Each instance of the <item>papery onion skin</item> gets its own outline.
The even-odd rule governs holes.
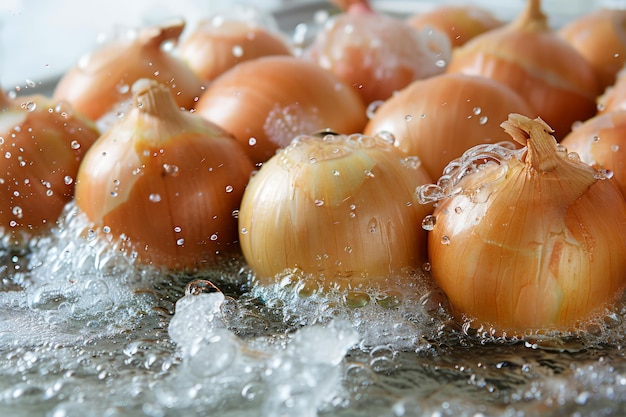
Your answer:
[[[98,120],[114,109],[116,105],[132,98],[131,85],[140,78],[152,78],[170,87],[179,106],[188,109],[192,109],[196,99],[203,90],[203,82],[183,61],[162,49],[162,44],[168,41],[176,41],[186,25],[181,21],[175,21],[170,24],[148,27],[141,30],[136,38],[131,40],[119,40],[106,44],[94,51],[82,62],[68,71],[61,79],[55,88],[53,99],[68,101],[75,110],[84,114],[93,120]]]
[[[229,19],[216,23],[212,20],[202,21],[196,29],[179,44],[179,55],[200,78],[205,81],[211,81],[227,70],[242,62],[263,56],[276,55],[292,55],[292,51],[286,41],[277,34],[273,33],[259,25],[254,25],[245,21],[240,21]]]
[[[568,149],[568,151],[577,153],[583,161],[599,169],[608,170],[612,173],[614,179],[619,183],[622,193],[626,198],[626,110],[600,114],[580,124],[560,142]]]
[[[607,87],[614,84],[618,73],[626,63],[626,10],[611,8],[601,8],[576,18],[561,28],[557,33],[569,42],[589,62],[596,74],[599,83],[599,87],[603,90]]]
[[[360,9],[356,12],[341,13],[332,17],[318,34],[303,56],[336,75],[358,93],[366,104],[379,100],[386,100],[396,91],[416,80],[443,73],[450,58],[451,45],[447,36],[438,30],[434,29],[419,31],[399,19],[359,8],[358,5],[351,5],[351,10]]]
[[[419,30],[421,30],[429,27],[433,27],[448,35],[451,42],[452,47],[457,47],[462,45],[471,39],[478,35],[502,26],[505,23],[499,19],[487,10],[475,5],[441,5],[429,11],[412,15],[406,20],[409,25]]]
[[[626,283],[626,204],[615,182],[609,179],[596,179],[597,173],[587,164],[557,153],[547,158],[540,155],[543,151],[523,154],[517,156],[485,165],[481,171],[466,175],[454,186],[462,191],[440,200],[432,215],[437,219],[429,234],[428,245],[432,276],[449,298],[458,316],[472,321],[472,326],[490,328],[499,333],[518,336],[539,330],[566,330],[576,327],[619,297]],[[541,145],[557,148],[553,138],[553,144]]]
[[[218,127],[197,116],[180,110],[176,105],[167,88],[153,81],[140,80],[134,84],[136,105],[124,118],[100,137],[87,154],[81,165],[76,186],[76,204],[96,228],[103,230],[106,226],[114,236],[124,235],[128,240],[128,250],[136,252],[141,262],[177,270],[195,270],[212,266],[223,255],[238,251],[237,240],[238,231],[235,217],[243,192],[254,167],[234,138]]]
[[[363,132],[370,135],[379,132],[386,131],[394,135],[396,145],[408,154],[419,156],[423,165],[431,177],[438,178],[447,164],[473,146],[483,143],[495,143],[511,139],[500,127],[501,122],[506,119],[511,112],[532,115],[531,107],[514,91],[506,85],[485,77],[456,74],[443,74],[414,82],[384,102],[376,111]]]
[[[394,273],[400,274],[405,268],[419,269],[426,259],[426,236],[420,226],[422,220],[431,210],[432,206],[416,204],[414,192],[416,187],[427,182],[430,177],[414,157],[408,157],[381,137],[357,135],[300,136],[264,164],[251,180],[244,195],[239,213],[240,241],[244,257],[262,284],[274,284],[283,272],[291,269],[315,277],[323,288],[358,288],[362,285],[373,287]]]
[[[232,133],[239,140],[254,163],[262,163],[274,155],[277,149],[287,146],[295,136],[327,129],[343,133],[360,133],[367,122],[365,105],[357,94],[335,76],[313,63],[292,56],[272,56],[259,58],[241,63],[214,80],[195,106],[195,112]]]
[[[450,73],[458,72],[489,77],[508,85],[521,95],[532,107],[534,111],[554,129],[557,139],[562,139],[571,129],[573,124],[593,116],[596,112],[596,98],[601,91],[591,66],[581,54],[548,26],[547,18],[539,8],[539,0],[529,0],[526,10],[514,21],[504,26],[477,36],[461,47],[455,49],[446,71]]]
[[[83,156],[99,136],[97,128],[89,119],[74,111],[65,103],[56,103],[43,96],[33,96],[19,97],[9,100],[0,92],[0,155],[0,226],[5,233],[10,235],[11,246],[20,246],[26,243],[29,238],[49,230],[55,223],[65,206],[74,196],[74,182]]]

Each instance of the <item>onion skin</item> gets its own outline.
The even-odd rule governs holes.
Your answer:
[[[365,105],[356,93],[331,73],[311,62],[290,56],[269,56],[241,63],[216,79],[199,99],[195,109],[196,113],[227,130],[239,140],[254,163],[261,164],[274,155],[277,149],[287,146],[294,137],[327,129],[346,134],[361,132],[367,122]]]
[[[577,51],[583,55],[590,64],[595,72],[599,83],[599,87],[603,90],[607,87],[614,84],[618,73],[626,63],[626,10],[602,8],[579,17],[565,25],[557,33],[568,41]]]
[[[575,152],[580,156],[581,160],[599,169],[610,170],[615,180],[619,183],[622,193],[626,198],[626,111],[615,111],[597,115],[579,125],[560,142],[571,152]]]
[[[434,27],[447,35],[453,48],[460,46],[476,36],[496,28],[503,26],[503,22],[488,11],[480,7],[472,5],[441,5],[432,10],[410,16],[406,21],[411,26],[419,30],[422,30],[428,27]]]
[[[199,78],[184,62],[160,48],[164,42],[177,40],[184,28],[184,22],[176,21],[169,25],[149,27],[142,29],[135,40],[122,40],[105,45],[92,53],[85,62],[80,63],[65,74],[56,86],[53,97],[55,101],[64,100],[71,104],[73,108],[93,120],[97,120],[113,110],[119,103],[132,99],[131,85],[140,78],[152,78],[169,86],[173,93],[178,106],[191,109],[202,91],[203,83]]]
[[[571,129],[574,122],[583,121],[596,114],[596,98],[601,91],[592,68],[585,58],[566,41],[548,27],[547,20],[539,8],[539,0],[529,0],[526,10],[514,21],[502,27],[477,36],[461,47],[455,49],[447,69],[449,73],[458,72],[492,78],[508,85],[516,91],[531,105],[535,112],[555,130],[555,138],[562,139]]]
[[[144,263],[176,270],[194,270],[212,266],[222,255],[237,251],[237,222],[233,215],[239,204],[253,167],[238,143],[227,132],[197,116],[181,111],[174,102],[168,88],[154,81],[140,80],[134,84],[135,106],[124,118],[101,136],[86,155],[79,172],[76,187],[76,204],[95,227],[101,230],[107,227],[113,236],[126,236],[128,250],[137,252],[139,260]]]
[[[82,115],[75,112],[64,103],[54,103],[48,98],[41,96],[19,97],[10,101],[4,94],[0,93],[0,151],[3,157],[0,161],[0,226],[5,234],[10,234],[10,246],[22,246],[30,237],[43,233],[53,226],[67,203],[74,197],[74,183],[81,160],[86,152],[99,136],[99,132],[93,123]]]
[[[494,163],[483,165],[483,169],[464,175],[453,187],[460,191],[440,199],[433,213],[436,220],[427,240],[432,276],[449,298],[458,316],[472,321],[472,326],[490,328],[499,333],[519,336],[541,330],[569,330],[602,310],[619,297],[626,283],[626,203],[616,183],[610,179],[598,180],[596,171],[587,164],[558,153],[555,139],[548,134],[549,128],[541,121],[532,121],[519,115],[511,115],[510,122],[503,124],[517,141],[530,137],[525,153]]]
[[[217,23],[213,20],[202,21],[196,29],[179,44],[179,55],[200,78],[205,81],[211,81],[221,74],[239,63],[263,56],[276,55],[292,55],[290,47],[282,38],[259,25],[254,25],[248,22],[229,19]]]
[[[626,110],[626,71],[623,70],[618,73],[616,82],[605,90],[604,93],[597,98],[597,104],[598,114],[606,113],[616,111]]]
[[[379,100],[384,100],[413,81],[444,72],[445,66],[450,58],[451,45],[447,36],[437,30],[418,31],[401,20],[365,9],[357,3],[349,6],[349,12],[334,15],[320,31],[303,56],[331,72],[357,92],[366,104]]]
[[[311,274],[323,289],[373,287],[392,274],[400,273],[406,268],[420,268],[426,259],[426,236],[420,227],[422,219],[432,210],[432,206],[416,204],[414,191],[417,186],[428,182],[430,178],[417,159],[406,156],[389,142],[377,136],[347,135],[300,136],[265,163],[251,180],[244,195],[239,213],[240,241],[243,254],[261,284],[275,283],[285,271],[296,270],[304,274]]]
[[[383,103],[377,110],[366,126],[364,133],[369,135],[384,131],[392,133],[395,138],[395,144],[407,154],[419,156],[423,165],[431,177],[438,178],[447,164],[452,160],[461,156],[467,149],[482,143],[495,143],[511,139],[500,127],[501,122],[507,119],[509,113],[513,112],[528,115],[534,114],[531,108],[517,93],[507,86],[489,78],[462,74],[443,74],[414,82]]]

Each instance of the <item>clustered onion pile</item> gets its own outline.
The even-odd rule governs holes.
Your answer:
[[[477,328],[490,328],[501,334],[522,335],[546,329],[569,330],[600,313],[619,298],[626,285],[626,170],[624,160],[626,129],[626,75],[622,74],[626,44],[622,11],[606,9],[574,21],[557,31],[551,25],[538,0],[530,0],[517,18],[508,24],[479,7],[445,7],[403,19],[378,13],[364,0],[336,1],[334,12],[307,45],[296,46],[276,26],[233,14],[211,16],[192,29],[180,20],[143,28],[130,37],[112,40],[94,51],[63,76],[51,98],[0,96],[0,195],[0,223],[7,247],[18,246],[53,225],[65,204],[74,202],[91,229],[117,243],[142,263],[175,271],[192,272],[213,267],[222,259],[242,256],[259,285],[281,284],[288,277],[303,277],[319,291],[384,289],[389,278],[411,281],[419,269],[442,289],[451,302],[451,314]]]

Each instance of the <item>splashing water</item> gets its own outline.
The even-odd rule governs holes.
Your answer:
[[[406,276],[389,278],[383,290],[321,291],[309,278],[287,270],[273,286],[256,286],[254,276],[241,259],[227,259],[213,269],[191,275],[175,274],[140,264],[123,250],[124,239],[117,241],[111,232],[93,231],[71,202],[57,226],[49,235],[32,240],[28,248],[3,250],[0,272],[0,416],[196,416],[216,414],[230,416],[394,416],[557,415],[611,408],[613,415],[621,414],[626,397],[626,361],[623,356],[626,306],[619,306],[570,334],[530,334],[523,339],[501,339],[488,329],[475,329],[451,319],[446,298],[421,271],[406,271]]]

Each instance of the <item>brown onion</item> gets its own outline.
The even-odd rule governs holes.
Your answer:
[[[531,108],[516,92],[506,85],[489,78],[462,74],[444,74],[416,81],[387,100],[378,108],[364,130],[365,135],[385,131],[390,132],[395,138],[396,145],[408,154],[419,156],[424,167],[433,178],[439,177],[447,164],[452,160],[459,157],[470,147],[483,143],[493,143],[508,140],[509,136],[500,128],[500,123],[507,119],[509,113],[514,112],[533,116]]]
[[[586,58],[595,72],[601,89],[604,89],[615,82],[617,74],[626,63],[626,10],[602,8],[581,16],[568,23],[557,32],[565,39],[579,52]]]
[[[141,79],[133,84],[134,106],[128,113],[98,139],[86,155],[80,167],[76,185],[76,204],[100,235],[114,238],[130,254],[136,254],[141,262],[171,269],[194,270],[212,266],[223,255],[238,251],[236,212],[253,167],[240,145],[231,135],[198,116],[181,110],[176,103],[168,87],[153,80]]]
[[[4,233],[10,237],[10,245],[20,245],[26,242],[28,238],[47,230],[54,225],[66,204],[70,202],[74,196],[74,182],[83,156],[98,137],[99,133],[94,124],[63,102],[56,103],[43,96],[18,97],[10,101],[4,92],[0,92],[0,171],[0,227]]]
[[[115,109],[117,104],[131,99],[132,95],[130,87],[137,80],[144,77],[154,79],[169,86],[173,93],[178,106],[190,109],[202,90],[202,83],[196,74],[178,58],[162,48],[165,42],[177,41],[186,24],[181,21],[175,21],[168,24],[143,28],[135,38],[118,40],[105,44],[80,61],[77,66],[69,70],[58,83],[54,92],[54,99],[68,101],[75,110],[84,114],[93,120],[97,120]]]
[[[356,91],[366,104],[379,100],[387,99],[396,91],[416,80],[444,72],[445,68],[450,57],[450,42],[446,35],[435,29],[419,31],[409,25],[403,20],[379,13],[374,12],[364,0],[340,2],[348,11],[332,16],[320,31],[303,56],[333,73]]]
[[[577,153],[583,161],[598,169],[610,171],[619,184],[623,195],[626,197],[626,110],[603,113],[592,118],[575,127],[561,142],[569,151]]]
[[[447,71],[486,76],[507,84],[521,95],[531,105],[535,112],[553,128],[557,139],[562,138],[569,132],[575,122],[582,121],[594,115],[596,111],[596,98],[600,91],[593,71],[586,59],[567,42],[549,27],[546,15],[541,12],[540,0],[528,0],[526,8],[514,21],[503,27],[489,31],[476,37],[461,47],[455,49]]]
[[[501,26],[505,23],[497,18],[487,10],[475,5],[440,5],[429,11],[412,15],[407,19],[407,23],[414,28],[421,30],[429,27],[433,27],[445,33],[449,38],[453,47],[461,46],[468,41],[478,35]]]
[[[291,49],[285,40],[278,34],[256,22],[216,15],[210,19],[203,20],[192,33],[181,41],[178,52],[180,56],[202,80],[208,81],[212,80],[225,71],[241,62],[263,56],[272,55],[291,55]]]
[[[295,136],[328,129],[341,133],[360,133],[367,122],[365,107],[358,94],[332,74],[312,62],[289,56],[272,56],[259,58],[241,63],[214,80],[198,101],[195,109],[197,113],[232,133],[244,146],[254,163],[261,163],[273,156],[277,149],[287,146]]]

